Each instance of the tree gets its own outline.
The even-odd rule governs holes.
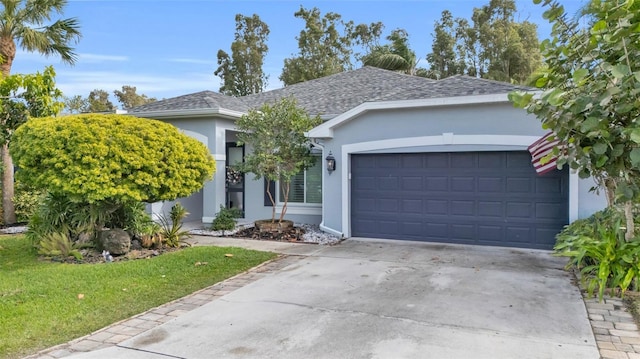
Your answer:
[[[539,96],[529,93],[515,93],[510,95],[515,105],[525,108],[540,119],[544,127],[552,131],[564,146],[554,149],[553,155],[559,156],[558,166],[565,164],[576,170],[582,178],[593,177],[611,194],[615,203],[624,203],[627,224],[625,237],[628,241],[635,236],[632,210],[633,204],[640,199],[640,126],[637,121],[640,116],[639,98],[640,88],[640,26],[640,3],[632,1],[603,1],[591,0],[582,11],[592,20],[588,26],[582,28],[579,22],[566,16],[564,8],[555,1],[544,1],[547,10],[543,14],[552,24],[552,39],[543,41],[542,50],[546,65],[537,72],[534,84],[543,91]]]
[[[299,11],[295,13],[295,17],[303,19],[305,23],[305,27],[296,38],[298,42],[299,52],[297,56],[285,59],[282,73],[279,78],[286,86],[342,72],[351,69],[352,41],[353,22],[344,22],[339,14],[330,12],[321,17],[320,10],[316,8],[308,10],[301,6]]]
[[[294,99],[284,98],[272,105],[266,104],[260,108],[252,110],[247,114],[242,116],[236,123],[236,127],[241,131],[238,135],[239,143],[252,146],[252,152],[246,155],[243,163],[238,166],[244,172],[252,172],[257,180],[264,178],[269,181],[279,181],[282,193],[285,200],[279,220],[280,223],[286,214],[291,177],[312,166],[315,158],[311,155],[309,141],[305,133],[321,123],[321,119],[317,117],[310,117],[305,110],[297,106]],[[267,192],[272,204],[272,222],[275,222],[275,203],[274,194],[270,192],[267,185]]]
[[[430,69],[436,79],[445,78],[454,75],[464,73],[464,59],[456,54],[456,48],[458,43],[455,25],[455,21],[450,11],[444,10],[441,15],[441,19],[434,24],[434,33],[432,33],[433,40],[432,45],[432,53],[428,54],[426,58],[430,65]]]
[[[0,0],[2,7],[0,11],[0,71],[3,77],[9,76],[16,53],[17,45],[29,52],[36,52],[48,56],[53,55],[60,56],[63,62],[71,64],[75,63],[76,56],[70,45],[76,43],[80,37],[79,26],[76,18],[60,19],[50,23],[53,14],[61,14],[67,2],[66,0]],[[2,185],[3,198],[2,205],[5,224],[11,224],[15,222],[15,212],[12,199],[14,194],[14,177],[13,163],[5,142],[2,152],[3,174]]]
[[[236,24],[235,40],[231,45],[231,57],[221,49],[217,52],[218,66],[214,74],[220,77],[223,83],[220,89],[221,93],[232,96],[243,96],[261,92],[265,89],[268,77],[263,70],[264,59],[268,50],[267,41],[270,31],[268,25],[262,21],[255,13],[251,18],[237,13],[235,18]]]
[[[87,99],[88,103],[87,112],[99,113],[104,112],[115,112],[116,108],[113,103],[109,100],[109,94],[107,91],[100,89],[96,89],[91,91]]]
[[[431,54],[427,54],[427,59],[430,63],[432,73],[437,79],[457,74],[461,74],[508,82],[524,83],[528,78],[541,64],[536,25],[527,21],[517,23],[514,19],[516,9],[515,0],[490,0],[489,4],[479,8],[474,8],[472,18],[472,25],[467,19],[459,18],[453,19],[449,11],[444,11],[440,20],[435,22]]]
[[[88,99],[84,98],[80,95],[76,95],[72,97],[64,97],[64,106],[68,113],[72,114],[76,114],[80,113],[87,112],[89,105]]]
[[[491,0],[489,4],[474,10],[473,21],[478,33],[478,41],[482,49],[480,53],[480,62],[481,68],[477,73],[483,73],[485,78],[502,81],[514,81],[521,84],[541,65],[541,58],[538,45],[537,32],[537,26],[527,21],[520,23],[513,21],[516,10],[515,0]]]
[[[170,200],[189,195],[202,188],[204,182],[210,178],[215,170],[215,163],[207,148],[198,141],[181,133],[176,127],[164,122],[123,115],[107,114],[82,114],[65,116],[64,121],[54,117],[33,118],[15,131],[10,149],[20,169],[17,173],[19,180],[36,188],[46,189],[50,193],[63,195],[75,202],[97,203],[107,201],[114,203],[151,202]]]
[[[4,147],[8,146],[12,139],[14,131],[30,117],[37,116],[55,116],[63,109],[63,103],[58,100],[63,94],[55,87],[55,70],[51,67],[46,67],[43,73],[29,74],[25,75],[19,74],[10,75],[0,80],[0,138]],[[13,193],[14,185],[2,193],[11,193],[10,205],[4,203],[4,208],[10,209],[3,212],[3,219],[5,224],[15,223],[15,207],[13,201]],[[13,185],[13,172],[10,179]],[[11,158],[7,150],[6,155]],[[13,160],[10,167],[13,168]]]
[[[136,93],[137,89],[135,86],[122,85],[122,91],[114,90],[114,94],[124,109],[129,109],[138,106],[157,101],[156,98],[150,98],[143,94],[140,95]]]
[[[415,52],[408,45],[409,36],[405,29],[394,29],[387,38],[391,44],[383,45],[378,45],[373,47],[370,53],[363,57],[363,64],[367,66],[371,66],[404,73],[414,75],[416,68],[417,60]]]
[[[355,59],[358,61],[364,62],[364,57],[372,52],[380,46],[380,40],[384,26],[382,22],[374,22],[376,23],[364,24],[364,23],[356,25],[353,29],[350,35],[353,42],[364,50],[364,52],[355,53]]]

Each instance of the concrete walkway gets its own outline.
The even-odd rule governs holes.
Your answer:
[[[571,283],[572,275],[562,270],[563,260],[551,257],[548,252],[494,248],[395,242],[380,242],[349,240],[332,247],[197,236],[194,240],[201,245],[229,245],[282,252],[283,257],[246,273],[73,342],[42,353],[41,358],[73,357],[80,358],[336,358],[600,358],[581,293]]]

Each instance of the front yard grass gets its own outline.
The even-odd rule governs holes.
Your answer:
[[[40,260],[29,242],[22,236],[0,237],[0,358],[17,358],[83,336],[103,327],[214,284],[273,258],[277,254],[234,248],[206,247],[194,247],[163,254],[155,258],[100,264],[66,264]]]

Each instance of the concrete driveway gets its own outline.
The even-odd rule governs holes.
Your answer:
[[[297,245],[291,252],[306,254],[291,265],[162,325],[111,348],[78,355],[73,358],[321,358],[528,358],[597,359],[599,355],[582,298],[570,275],[562,270],[564,261],[550,256],[548,252],[513,249],[397,242],[348,240],[337,246]]]

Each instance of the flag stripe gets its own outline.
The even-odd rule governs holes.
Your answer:
[[[555,136],[553,132],[549,132],[531,144],[528,148],[529,152],[531,153],[533,166],[537,174],[541,175],[550,171],[551,171],[557,167],[557,156],[553,156],[549,161],[544,164],[541,164],[541,159],[553,152],[553,148],[557,146],[560,142]]]

